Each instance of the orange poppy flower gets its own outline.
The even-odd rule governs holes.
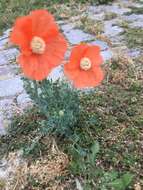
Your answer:
[[[101,55],[100,54],[100,48],[97,46],[93,46],[85,44],[81,44],[73,48],[70,59],[69,63],[65,64],[64,69],[64,71],[68,78],[73,81],[74,86],[78,88],[90,87],[94,87],[99,85],[100,84],[104,77],[103,71],[102,70],[100,66],[102,64],[103,60]]]
[[[36,11],[32,11],[29,15],[18,18],[17,19],[14,25],[12,33],[10,38],[11,42],[19,46],[21,51],[21,55],[18,57],[18,61],[20,64],[25,75],[30,78],[36,80],[42,80],[47,77],[53,68],[54,67],[60,64],[64,57],[65,52],[67,48],[67,44],[65,39],[61,33],[60,33],[57,25],[55,22],[54,18],[50,13],[45,10],[34,10]]]

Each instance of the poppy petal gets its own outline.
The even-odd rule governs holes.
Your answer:
[[[78,77],[78,76],[80,72],[80,70],[79,69],[75,70],[76,69],[70,69],[68,68],[68,64],[65,64],[64,67],[64,73],[67,77],[68,78],[71,80],[73,80]]]
[[[80,67],[80,61],[88,47],[89,46],[85,44],[81,44],[79,45],[78,45],[72,49],[72,50],[69,62],[66,66],[67,68],[72,69],[80,69],[79,65]]]
[[[65,52],[67,48],[67,43],[63,35],[59,33],[58,27],[55,21],[54,22],[54,18],[48,11],[44,10],[35,10],[37,11],[33,11],[27,16],[22,17],[17,19],[12,32],[11,37],[11,41],[16,44],[20,46],[21,51],[21,55],[19,57],[19,62],[25,75],[32,79],[37,80],[42,80],[47,77],[50,72],[54,67],[60,65],[64,57]],[[43,42],[42,46],[44,43],[44,50],[42,54],[37,52],[33,49],[33,45],[35,45],[36,46],[39,41],[33,42],[34,37],[38,37],[34,39],[39,39]],[[32,47],[31,45],[32,42]]]
[[[93,87],[95,87],[99,85],[100,85],[100,84],[104,77],[104,74],[101,68],[99,67],[97,67],[96,70],[96,72],[90,72],[92,71],[87,72],[85,71],[80,73],[80,75],[76,78],[75,78],[73,82],[74,82],[74,86],[77,88]]]
[[[58,34],[58,30],[59,30],[57,25],[54,19],[54,18],[48,11],[44,10],[35,10],[31,12],[30,16],[32,19],[32,26],[34,33],[35,36],[37,36],[41,37],[45,40],[53,38]]]
[[[46,46],[46,51],[44,56],[47,57],[48,61],[49,59],[49,65],[54,66],[59,66],[57,65],[61,64],[62,61],[64,57],[65,52],[67,48],[67,43],[63,35],[61,34],[57,34],[59,35],[55,37],[55,39],[50,41]]]
[[[22,51],[30,51],[29,45],[32,38],[32,29],[31,27],[32,21],[28,16],[24,16],[24,17],[17,18],[11,34],[10,39],[11,42],[17,45],[19,45]]]
[[[42,57],[38,56],[32,56],[34,55],[30,56],[20,55],[19,58],[19,62],[23,71],[26,76],[34,80],[41,80],[45,79],[50,72],[51,72],[52,68],[47,64],[46,60],[40,58]]]
[[[98,46],[90,46],[92,47],[88,48],[85,54],[85,57],[88,57],[91,61],[94,66],[98,66],[102,64],[103,63],[103,59],[101,55],[100,54],[100,47]]]

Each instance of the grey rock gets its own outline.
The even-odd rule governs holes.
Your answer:
[[[15,48],[10,48],[12,49],[4,50],[0,51],[0,65],[9,64],[9,61],[13,60],[14,59],[15,59],[18,54],[18,50]]]
[[[112,5],[114,6],[106,6],[106,10],[109,12],[111,9],[111,12],[116,13],[118,15],[123,15],[123,14],[131,11],[132,10],[128,8],[124,8],[117,5]]]
[[[2,99],[4,100],[0,100],[0,111],[4,112],[6,110],[13,104],[13,99]]]
[[[100,47],[102,51],[105,50],[109,49],[109,47],[107,43],[103,41],[99,40],[97,40],[92,42],[89,44],[96,45],[100,46]]]
[[[68,32],[72,29],[74,28],[74,24],[63,24],[65,25],[61,25],[61,27],[62,31],[67,32]]]
[[[57,67],[54,69],[53,69],[48,78],[48,79],[53,81],[60,80],[64,79],[63,66],[59,66]]]
[[[23,83],[21,79],[19,78],[21,77],[16,77],[11,79],[0,81],[0,98],[5,97],[14,96],[19,93],[21,93],[23,90]]]
[[[89,7],[89,12],[92,12],[94,14],[98,14],[102,12],[107,12],[110,13],[108,12],[116,13],[118,15],[122,15],[127,12],[129,12],[132,10],[128,8],[119,7],[121,6],[117,5],[113,4],[114,5],[106,5],[92,6]]]
[[[122,17],[127,21],[133,22],[134,21],[143,21],[143,13],[142,15],[140,14],[133,14],[129,15],[126,15]]]
[[[141,55],[141,51],[139,50],[131,49],[127,52],[128,54],[128,55],[134,58],[140,56]]]
[[[131,23],[130,26],[132,28],[143,28],[143,21],[138,21]]]
[[[97,14],[93,14],[93,13],[89,11],[88,14],[89,18],[90,18],[96,21],[102,21],[104,18],[104,12],[99,13]]]
[[[11,30],[12,29],[9,29],[5,31],[1,37],[0,35],[0,50],[2,47],[3,46],[9,41],[9,34]]]
[[[24,93],[20,94],[17,98],[17,103],[20,107],[20,108],[24,109],[31,104],[32,101],[28,95],[28,93],[27,95],[25,91]]]
[[[101,54],[103,57],[104,61],[110,60],[111,59],[113,55],[111,50],[106,50],[108,51],[102,51]]]
[[[2,37],[4,38],[0,38],[0,50],[4,48],[5,44],[8,42],[8,38],[6,38]]]
[[[2,66],[0,66],[0,81],[5,79],[12,78],[14,75],[14,69],[13,71],[14,68],[10,66],[4,65]]]
[[[0,112],[2,113],[5,118],[10,119],[12,118],[13,114],[17,109],[18,111],[17,105],[15,103],[13,98],[11,99],[2,99],[0,102]]]
[[[116,19],[113,21],[114,20],[110,21],[105,21],[104,23],[104,27],[105,35],[109,36],[110,37],[115,37],[119,35],[120,33],[124,31],[123,28],[120,27],[115,25],[115,21]]]
[[[143,4],[140,3],[136,1],[122,0],[123,6],[126,7],[134,7],[138,8],[143,7]],[[142,0],[139,1],[141,2]]]
[[[89,40],[94,40],[95,38],[94,36],[84,32],[82,30],[78,29],[72,29],[68,31],[65,31],[63,32],[70,43],[74,45],[78,44],[82,42],[91,41]]]
[[[10,34],[10,32],[13,30],[11,29],[12,28],[8,29],[3,33],[3,36],[8,38]]]

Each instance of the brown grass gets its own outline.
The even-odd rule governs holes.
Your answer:
[[[55,142],[53,141],[55,143],[53,143],[50,151],[43,157],[39,158],[36,162],[28,164],[28,161],[23,159],[21,155],[17,152],[18,153],[9,153],[8,157],[6,158],[5,159],[7,173],[7,177],[3,178],[2,180],[4,185],[3,186],[1,190],[20,190],[24,189],[28,187],[29,189],[29,176],[33,179],[40,184],[45,185],[47,190],[62,190],[65,184],[59,184],[59,181],[55,179],[60,176],[66,175],[66,169],[69,163],[69,160],[67,155],[60,151],[59,150]],[[30,190],[39,190],[39,187],[30,187]],[[50,184],[51,182],[52,186]]]

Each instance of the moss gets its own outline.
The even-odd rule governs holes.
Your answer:
[[[100,21],[98,21],[94,20],[87,16],[82,16],[80,19],[80,20],[77,25],[77,27],[79,27],[84,30],[84,31],[92,34],[99,35],[103,32],[104,27],[102,22]]]
[[[105,13],[105,20],[110,20],[116,18],[118,15],[116,13],[112,12],[109,12]]]

